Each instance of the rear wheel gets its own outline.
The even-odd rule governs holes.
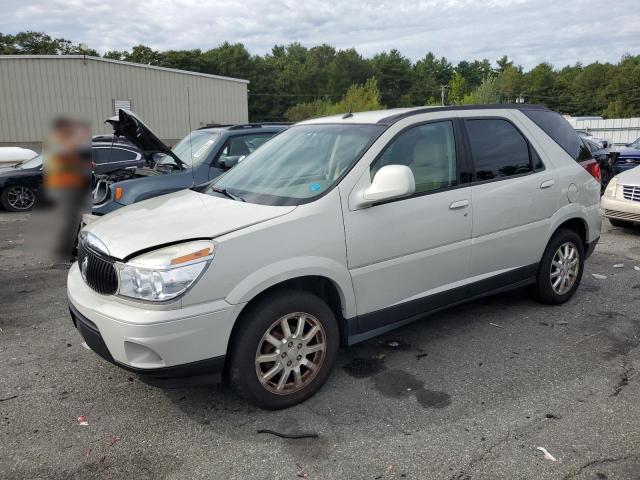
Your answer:
[[[4,189],[0,195],[0,202],[6,210],[15,212],[28,211],[32,209],[35,203],[36,197],[35,193],[31,188],[21,185],[13,185]]]
[[[563,229],[555,233],[549,242],[543,254],[536,277],[535,294],[540,301],[547,304],[557,305],[568,301],[574,294],[578,287],[583,273],[584,263],[584,247],[581,239],[574,231]]]
[[[338,326],[332,311],[324,301],[309,292],[297,290],[280,290],[259,300],[244,314],[232,344],[228,375],[231,383],[238,393],[254,404],[266,409],[281,409],[300,403],[316,393],[329,376],[338,354],[339,342]]]

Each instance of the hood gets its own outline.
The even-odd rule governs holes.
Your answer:
[[[619,174],[615,177],[619,184],[640,186],[640,166],[638,166],[625,171]]]
[[[246,203],[199,193],[189,190],[183,190],[172,194],[157,197],[124,207],[94,221],[87,226],[86,230],[99,238],[106,246],[110,255],[123,260],[136,252],[158,246],[198,238],[213,238],[290,213],[296,206],[270,206]]]
[[[120,109],[118,115],[108,119],[104,122],[111,124],[115,135],[124,137],[130,142],[141,150],[147,155],[156,153],[160,153],[171,156],[182,167],[186,164],[174,154],[169,147],[165,144],[133,113]]]
[[[621,147],[616,150],[619,152],[620,157],[640,157],[640,150],[630,147]]]

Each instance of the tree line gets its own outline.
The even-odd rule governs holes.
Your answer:
[[[242,43],[223,42],[219,47],[207,50],[196,49],[158,51],[144,45],[136,45],[129,50],[105,52],[105,58],[240,78],[249,80],[249,113],[252,121],[297,120],[311,116],[342,111],[441,104],[443,99],[446,104],[523,102],[544,104],[555,110],[573,115],[599,115],[609,118],[640,116],[640,55],[624,55],[618,63],[577,64],[559,68],[544,62],[527,71],[505,55],[494,63],[487,59],[459,62],[455,64],[430,52],[414,62],[395,49],[365,58],[354,48],[338,49],[326,44],[309,48],[297,43],[275,46],[265,55],[251,54]],[[13,35],[0,33],[0,54],[81,54],[100,56],[97,51],[62,38],[53,38],[43,32],[26,31]]]

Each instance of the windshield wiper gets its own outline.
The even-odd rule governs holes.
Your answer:
[[[211,186],[212,191],[222,194],[229,198],[233,200],[245,202],[245,199],[235,194],[230,193],[226,188],[222,188]]]

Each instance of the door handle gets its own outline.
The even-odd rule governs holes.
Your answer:
[[[552,180],[547,180],[541,183],[540,185],[540,189],[544,189],[549,188],[555,184],[555,181],[551,179]]]
[[[462,200],[454,201],[454,202],[450,204],[449,209],[453,210],[467,207],[469,204],[469,200],[465,199],[466,200]]]

